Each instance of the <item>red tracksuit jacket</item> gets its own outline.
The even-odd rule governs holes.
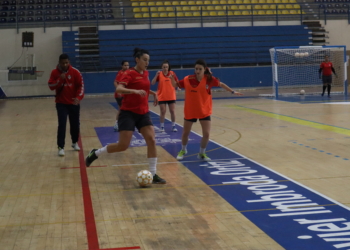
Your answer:
[[[61,79],[60,75],[63,73],[57,65],[56,69],[52,70],[48,84],[51,90],[56,90],[56,97],[55,102],[65,104],[73,104],[73,99],[76,98],[82,100],[84,96],[84,84],[82,76],[79,70],[71,66],[70,65],[68,69],[65,73],[66,77],[65,79]]]

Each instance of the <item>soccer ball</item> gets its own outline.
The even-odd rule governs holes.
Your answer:
[[[153,177],[150,171],[146,170],[142,170],[137,174],[136,179],[136,180],[141,187],[144,187],[149,185],[152,184],[153,178]]]
[[[303,95],[305,94],[305,90],[300,90],[300,94]]]
[[[295,57],[300,57],[300,55],[297,51],[295,54]]]
[[[299,53],[299,57],[304,57],[306,55],[303,53]]]
[[[306,52],[304,54],[305,57],[309,56],[309,54],[310,53]]]

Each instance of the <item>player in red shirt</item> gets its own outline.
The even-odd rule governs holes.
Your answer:
[[[193,124],[198,118],[202,128],[202,139],[200,145],[200,150],[197,158],[207,161],[212,160],[206,155],[205,151],[209,140],[211,123],[212,105],[211,87],[220,87],[233,94],[242,95],[241,93],[234,91],[229,87],[218,79],[213,77],[205,61],[200,59],[195,62],[195,74],[186,77],[178,82],[177,82],[171,77],[173,86],[177,86],[185,89],[184,119],[184,122],[182,138],[182,148],[178,154],[177,159],[182,160],[187,152],[187,148],[188,138]]]
[[[149,74],[147,70],[149,63],[150,56],[148,51],[143,49],[135,48],[134,51],[134,57],[136,62],[136,66],[126,71],[118,82],[117,88],[117,92],[124,95],[118,121],[119,132],[120,134],[118,143],[113,143],[99,149],[92,149],[87,157],[85,162],[87,167],[89,167],[93,161],[105,153],[123,152],[129,147],[135,128],[135,126],[144,138],[147,145],[147,154],[149,165],[149,169],[153,176],[153,184],[164,184],[167,182],[156,174],[157,156],[154,128],[149,113],[148,98],[150,93],[154,95],[155,100],[153,105],[157,106],[157,98],[156,93],[150,90]]]
[[[118,72],[114,81],[114,85],[117,90],[118,81],[122,78],[122,77],[125,72],[125,71],[129,69],[129,62],[124,60],[121,64],[122,65],[122,69],[118,71]],[[119,107],[119,111],[120,110],[123,97],[123,96],[115,91],[114,96]],[[119,112],[117,109],[116,119],[114,127],[114,131],[118,131],[118,120]]]
[[[330,95],[332,80],[332,71],[337,77],[335,70],[334,70],[332,62],[329,61],[329,58],[326,54],[324,61],[321,63],[319,71],[320,78],[321,80],[321,72],[322,74],[323,89],[322,94],[323,97],[326,89],[326,87],[328,92],[328,96],[330,99]]]
[[[176,94],[175,89],[172,85],[169,75],[173,75],[172,76],[177,82],[178,80],[176,75],[172,70],[171,72],[171,67],[169,62],[166,60],[161,64],[162,71],[158,71],[153,79],[150,84],[154,85],[158,81],[158,88],[157,93],[158,99],[158,103],[160,107],[160,127],[161,127],[160,131],[164,133],[164,123],[166,111],[166,104],[168,104],[171,116],[172,126],[172,131],[177,133],[177,129],[175,125],[175,112]]]
[[[55,99],[58,118],[58,130],[57,134],[58,156],[64,156],[65,154],[64,150],[65,142],[67,115],[69,118],[71,139],[74,150],[79,151],[78,141],[80,129],[80,123],[79,119],[80,115],[80,102],[84,96],[84,84],[81,72],[70,65],[69,55],[65,54],[61,54],[59,58],[59,62],[56,69],[52,70],[48,84],[50,89],[56,91]]]

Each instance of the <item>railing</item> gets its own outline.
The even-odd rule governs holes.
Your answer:
[[[274,21],[277,26],[282,21],[288,20],[299,21],[301,25],[304,20],[324,20],[325,24],[330,19],[347,19],[350,25],[350,13],[349,6],[346,13],[332,13],[332,9],[326,7],[320,8],[318,3],[306,5],[300,4],[300,8],[289,8],[288,11],[293,10],[298,12],[298,14],[283,14],[282,11],[288,9],[280,7],[286,3],[276,4],[274,9],[267,9],[275,12],[271,14],[258,15],[259,9],[255,6],[261,6],[267,4],[238,4],[250,7],[242,11],[248,11],[249,13],[245,15],[235,15],[229,12],[240,10],[233,10],[231,6],[238,6],[233,4],[221,5],[224,9],[224,15],[216,16],[208,16],[204,15],[203,7],[214,6],[214,5],[199,6],[199,16],[184,17],[179,16],[176,7],[183,7],[185,6],[174,6],[175,17],[152,17],[152,14],[159,12],[151,12],[151,7],[162,7],[160,6],[142,6],[148,8],[148,13],[149,17],[145,18],[134,18],[133,7],[129,6],[122,7],[108,7],[114,11],[109,17],[99,14],[99,8],[93,8],[96,14],[88,16],[85,14],[86,20],[80,20],[85,15],[77,14],[71,14],[73,9],[68,9],[70,14],[65,16],[66,20],[57,20],[47,21],[46,9],[42,9],[43,15],[34,17],[41,17],[43,21],[28,21],[20,22],[18,14],[20,10],[16,9],[16,17],[14,22],[10,22],[0,23],[0,28],[16,28],[18,30],[25,27],[43,27],[44,31],[49,27],[57,27],[61,26],[70,27],[72,31],[74,26],[87,26],[114,25],[121,25],[126,30],[128,25],[139,24],[147,25],[151,30],[156,24],[174,24],[174,28],[178,28],[181,23],[199,23],[201,28],[210,22],[219,22],[224,23],[227,27],[232,22],[248,21],[253,26],[258,21]],[[186,7],[193,7],[190,5],[186,5]],[[11,11],[0,11],[9,13]],[[55,15],[49,15],[52,17]]]

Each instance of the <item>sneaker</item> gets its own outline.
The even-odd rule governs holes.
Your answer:
[[[174,126],[173,125],[172,130],[173,132],[177,132],[177,128]]]
[[[183,159],[185,154],[187,154],[187,150],[180,150],[180,151],[177,156],[176,159],[178,160],[182,160]]]
[[[117,132],[118,130],[118,124],[116,122],[114,126],[114,131]]]
[[[61,156],[65,156],[65,153],[63,148],[58,147],[58,155]]]
[[[156,174],[153,176],[153,180],[152,183],[155,184],[166,184],[166,180],[163,179]]]
[[[199,157],[197,158],[205,161],[209,161],[212,159],[208,157],[205,153],[201,154],[199,153],[197,157]]]
[[[92,149],[87,157],[86,156],[85,163],[88,168],[92,163],[92,162],[98,158],[95,153],[96,150],[97,152],[97,149]]]
[[[165,132],[165,131],[164,127],[161,127],[160,132]]]
[[[72,146],[75,151],[80,151],[80,146],[79,148],[78,143],[73,143]]]

